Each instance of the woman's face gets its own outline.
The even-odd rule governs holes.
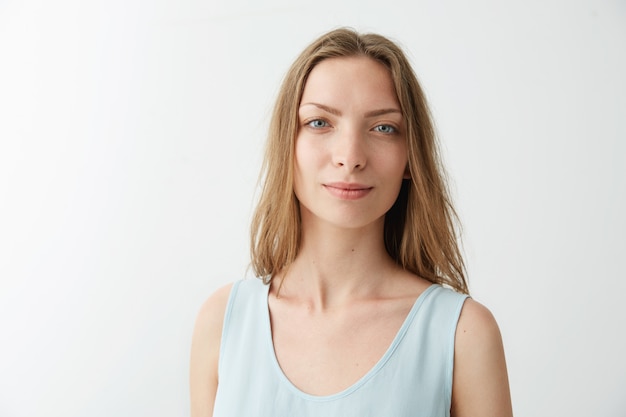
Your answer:
[[[403,178],[407,178],[407,155],[405,133],[405,125],[389,71],[384,65],[370,58],[359,56],[326,59],[313,68],[305,85],[299,109],[299,129],[295,146],[294,177],[294,191],[300,203],[303,225],[311,221],[325,222],[341,227],[354,228],[377,224],[382,225],[385,214],[397,199]]]

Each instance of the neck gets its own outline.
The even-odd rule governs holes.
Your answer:
[[[312,309],[321,310],[336,307],[356,299],[363,298],[379,293],[386,280],[382,277],[388,277],[399,269],[386,251],[383,238],[384,220],[380,221],[362,228],[341,228],[327,224],[303,225],[299,253],[295,261],[278,276],[279,297],[292,298],[308,304]]]

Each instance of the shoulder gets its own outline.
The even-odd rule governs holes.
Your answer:
[[[218,353],[220,344],[223,324],[225,313],[230,295],[234,284],[230,283],[222,287],[217,290],[207,298],[200,308],[196,319],[192,344],[192,350],[199,345],[203,352],[207,352],[207,347],[212,352]]]
[[[223,324],[225,313],[229,298],[233,286],[233,282],[220,288],[210,295],[201,306],[197,315],[194,331],[194,338],[193,342],[202,342],[213,345],[218,342],[216,347],[219,348]]]
[[[455,343],[452,403],[452,416],[459,417],[478,415],[489,416],[512,416],[507,372],[501,335],[496,320],[490,311],[484,306],[469,297],[463,305],[456,330]]]
[[[234,284],[230,283],[220,288],[210,295],[201,306],[197,316],[196,325],[201,324],[206,324],[212,327],[216,325],[221,329],[226,308],[231,291]]]
[[[461,348],[468,347],[467,345],[473,342],[481,343],[483,337],[487,337],[487,342],[494,342],[500,340],[500,334],[498,326],[492,313],[484,306],[471,298],[467,298],[462,308],[457,327],[456,347]]]
[[[217,386],[219,353],[224,316],[233,284],[229,284],[214,292],[202,305],[197,315],[192,341],[190,371],[190,387],[192,416],[211,416]]]

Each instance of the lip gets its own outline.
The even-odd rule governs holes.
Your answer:
[[[356,200],[364,197],[369,194],[373,187],[366,185],[357,183],[335,182],[325,183],[322,185],[328,190],[330,194],[338,198],[346,200]]]

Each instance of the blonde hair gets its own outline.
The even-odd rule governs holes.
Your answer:
[[[299,204],[293,190],[293,168],[295,140],[298,133],[298,109],[307,78],[313,68],[323,60],[338,57],[367,56],[382,63],[389,69],[406,125],[406,134],[410,179],[404,180],[398,198],[385,217],[384,236],[386,248],[391,257],[406,270],[432,282],[446,285],[462,293],[468,293],[464,264],[457,241],[458,220],[450,199],[430,112],[424,94],[406,57],[397,45],[385,37],[375,34],[360,34],[353,30],[342,28],[324,34],[307,47],[294,62],[285,77],[279,92],[271,120],[262,172],[263,183],[260,198],[251,223],[251,265],[256,275],[269,284],[273,275],[289,265],[298,254],[301,230]]]

